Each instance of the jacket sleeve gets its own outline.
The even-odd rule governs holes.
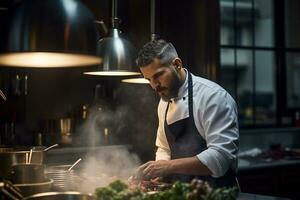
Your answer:
[[[237,162],[238,142],[239,134],[238,125],[237,110],[235,102],[231,96],[225,91],[220,90],[214,92],[211,94],[206,96],[204,101],[201,104],[200,109],[202,110],[199,114],[199,118],[205,133],[205,138],[207,146],[206,150],[197,155],[198,159],[205,165],[208,167],[213,174],[214,177],[219,177],[224,175],[230,167],[234,166]]]
[[[160,102],[158,106],[158,111],[157,109],[158,115],[159,123],[157,131],[156,142],[157,151],[156,152],[156,160],[170,160],[170,149],[167,140],[164,130],[164,114],[162,110],[162,103]]]

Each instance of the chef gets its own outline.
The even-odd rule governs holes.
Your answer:
[[[187,182],[196,177],[209,182],[211,186],[215,187],[228,186],[235,186],[236,182],[237,162],[237,156],[239,135],[237,111],[236,103],[229,93],[219,85],[209,80],[194,75],[185,68],[173,45],[163,40],[156,40],[145,44],[138,54],[137,63],[145,79],[149,81],[152,88],[160,95],[161,99],[158,106],[158,116],[159,122],[156,139],[156,144],[157,148],[155,161],[150,161],[140,166],[138,170],[140,175],[144,178],[166,178],[170,181],[174,181],[179,180]]]

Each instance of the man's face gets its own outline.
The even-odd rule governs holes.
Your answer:
[[[148,65],[141,67],[140,69],[145,79],[147,79],[150,83],[151,87],[157,92],[164,101],[168,101],[172,98],[177,96],[181,83],[179,76],[172,63],[171,64],[167,66],[162,64],[160,60],[156,58],[153,62]]]

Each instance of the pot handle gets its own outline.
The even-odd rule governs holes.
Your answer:
[[[4,195],[9,198],[13,200],[20,200],[24,198],[19,189],[20,188],[15,187],[10,181],[6,180],[3,181],[4,184],[2,189],[1,190]]]
[[[51,149],[59,145],[57,144],[53,144],[55,145],[52,145],[48,147],[45,149],[43,150],[46,152]]]

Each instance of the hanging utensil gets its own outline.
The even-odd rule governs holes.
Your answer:
[[[82,159],[80,158],[67,170],[70,171],[71,171],[73,167],[79,163]]]
[[[32,149],[30,149],[29,157],[28,162],[29,165],[31,163],[32,153]]]
[[[53,148],[58,146],[58,144],[53,144],[55,145],[52,145],[44,149],[43,151],[47,151]]]
[[[0,95],[3,99],[5,102],[7,100],[6,96],[4,94],[1,90],[0,88]]]

